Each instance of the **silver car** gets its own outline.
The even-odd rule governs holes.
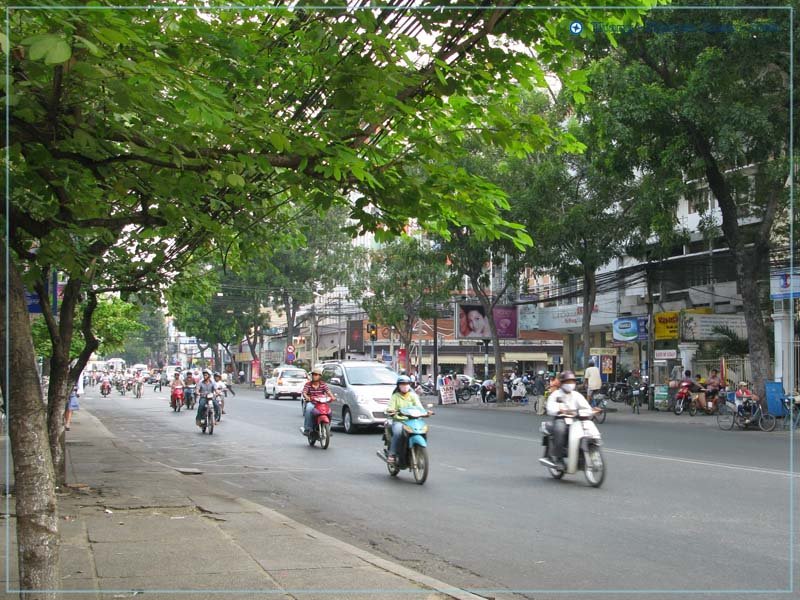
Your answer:
[[[329,386],[336,399],[332,404],[333,419],[339,418],[347,433],[354,433],[359,427],[382,426],[386,420],[385,411],[396,385],[398,374],[380,362],[353,361],[324,362],[322,378]]]

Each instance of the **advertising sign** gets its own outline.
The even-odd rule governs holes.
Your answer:
[[[456,404],[457,402],[455,388],[454,384],[448,384],[440,387],[439,391],[441,402],[441,404],[445,405],[450,404]]]
[[[634,342],[647,340],[647,317],[622,317],[614,320],[612,328],[613,332],[613,340],[623,342]]]
[[[723,328],[730,329],[742,338],[747,338],[747,330],[744,315],[736,315],[694,314],[688,312],[683,314],[681,322],[681,327],[682,339],[688,341],[695,341],[721,339],[725,337],[714,330],[717,328]]]
[[[676,340],[679,338],[680,326],[680,311],[669,311],[654,314],[655,326],[655,340]],[[694,314],[711,314],[711,307],[702,307],[704,308],[690,309],[683,312]]]
[[[591,356],[616,356],[618,352],[617,348],[611,347],[590,347],[589,352]]]
[[[614,358],[611,356],[605,356],[605,355],[601,357],[601,369],[602,373],[608,375],[613,374],[614,370]]]
[[[475,304],[462,304],[456,306],[458,327],[456,329],[456,336],[461,339],[468,338],[488,339],[492,337],[488,318],[483,307]],[[518,337],[518,329],[517,306],[496,306],[492,312],[499,339],[514,339]]]
[[[668,404],[669,398],[669,387],[666,385],[654,385],[654,401],[655,407],[661,409],[665,409]]]
[[[776,300],[795,298],[800,298],[800,271],[796,269],[793,274],[789,269],[773,271],[770,276],[770,293],[771,299]]]
[[[654,360],[664,360],[677,359],[677,350],[673,349],[666,350],[654,350]]]
[[[347,325],[347,352],[364,353],[364,329],[363,320],[348,320]]]
[[[679,326],[680,316],[678,311],[668,311],[654,314],[655,328],[654,340],[677,340],[679,336]]]
[[[538,330],[539,328],[538,310],[536,305],[532,304],[528,304],[524,305],[518,305],[518,309],[519,331],[531,331]]]

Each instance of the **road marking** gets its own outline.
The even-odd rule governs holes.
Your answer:
[[[228,480],[221,480],[225,483],[234,486],[238,488],[244,489],[244,486],[238,484],[230,481]]]
[[[704,461],[653,454],[615,449],[604,446],[604,451],[616,454],[690,464],[751,472],[788,477],[800,478],[800,473],[760,467],[753,467],[742,465]],[[541,440],[537,437],[518,436],[506,434],[500,434],[482,431],[437,425],[436,429],[502,438],[512,440],[530,442],[540,444]]]

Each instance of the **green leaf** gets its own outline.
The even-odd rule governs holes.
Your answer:
[[[2,50],[3,54],[8,54],[9,50],[9,42],[8,38],[4,33],[0,33],[0,47]]]
[[[291,144],[290,140],[284,135],[280,132],[276,131],[272,131],[268,136],[271,144],[275,147],[276,150],[280,152],[289,151]]]
[[[80,42],[92,55],[97,56],[101,56],[104,54],[97,45],[83,37],[75,34],[74,38]]]
[[[58,41],[57,37],[53,35],[44,35],[39,37],[36,41],[32,43],[29,52],[29,59],[35,61],[44,58],[47,54],[55,45]]]
[[[45,58],[45,64],[50,65],[60,64],[70,59],[72,53],[70,45],[64,40],[58,40],[49,50]]]
[[[234,187],[244,187],[245,183],[246,183],[244,179],[241,175],[234,173],[229,173],[226,178],[228,184]]]

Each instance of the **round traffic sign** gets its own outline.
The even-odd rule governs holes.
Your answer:
[[[292,345],[288,345],[285,352],[293,354],[295,351],[295,347]]]

